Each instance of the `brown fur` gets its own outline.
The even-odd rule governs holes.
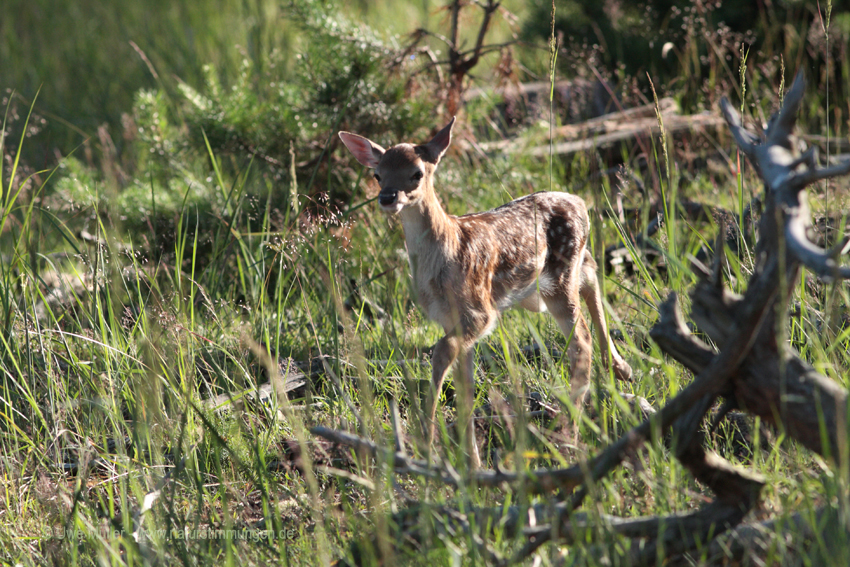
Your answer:
[[[583,402],[589,384],[592,346],[589,330],[580,310],[579,298],[584,297],[596,327],[604,364],[610,352],[614,374],[623,381],[631,378],[631,369],[610,341],[602,311],[595,262],[586,248],[589,231],[587,208],[581,198],[562,192],[542,192],[523,197],[490,211],[460,216],[448,215],[441,206],[433,189],[434,172],[451,139],[453,121],[427,144],[418,146],[402,143],[387,150],[357,135],[340,132],[342,140],[360,162],[374,169],[382,189],[379,198],[383,210],[399,214],[403,225],[413,280],[420,304],[428,316],[442,326],[446,335],[436,344],[432,357],[432,397],[430,403],[430,436],[433,440],[438,395],[452,363],[460,356],[462,378],[459,382],[461,422],[467,421],[466,434],[474,467],[480,465],[471,420],[474,377],[471,351],[476,341],[492,330],[500,313],[516,304],[533,311],[550,311],[565,335],[573,337],[568,350],[571,369],[571,396],[578,405]]]

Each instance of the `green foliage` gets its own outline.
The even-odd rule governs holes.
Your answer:
[[[92,208],[123,226],[131,234],[150,236],[145,233],[150,224],[173,227],[182,211],[190,211],[204,218],[222,207],[224,201],[215,190],[206,163],[202,161],[200,151],[190,147],[184,136],[185,129],[169,122],[170,110],[163,92],[142,90],[137,93],[132,113],[133,140],[120,162],[107,163],[99,170],[85,164],[77,157],[67,157],[58,166],[56,182],[48,193],[47,201],[67,210]],[[96,227],[85,225],[90,231]]]
[[[204,88],[200,93],[186,84],[181,85],[180,90],[184,103],[183,110],[186,123],[186,143],[200,152],[205,146],[204,136],[214,148],[223,155],[238,158],[240,164],[249,161],[255,156],[266,159],[272,164],[280,164],[280,170],[286,162],[291,143],[298,138],[299,125],[296,119],[299,100],[299,90],[278,76],[257,76],[256,69],[249,61],[245,59],[237,80],[231,88],[223,89],[213,67],[207,67]]]
[[[296,57],[292,71],[288,71],[280,52],[271,52],[262,65],[244,58],[236,80],[226,88],[213,66],[205,67],[204,87],[198,91],[186,83],[179,83],[179,96],[169,96],[165,89],[138,91],[130,120],[125,120],[123,168],[117,179],[102,179],[117,196],[104,205],[133,232],[143,229],[150,220],[156,225],[172,223],[183,209],[201,214],[201,222],[205,227],[204,213],[222,214],[233,183],[246,184],[247,197],[266,199],[270,185],[301,183],[300,193],[312,202],[318,193],[328,193],[332,200],[351,200],[350,190],[359,171],[336,169],[332,178],[328,150],[337,144],[331,133],[341,129],[350,129],[386,142],[423,135],[433,124],[430,100],[422,89],[415,93],[419,79],[411,77],[407,60],[385,44],[367,27],[346,22],[334,4],[305,2],[289,8],[290,18],[312,39]],[[78,206],[90,203],[98,175],[90,168],[84,174],[79,160],[60,168],[62,179],[56,187],[62,198]],[[273,191],[272,207],[290,209],[291,192]],[[215,179],[209,151],[213,152],[225,177]],[[296,180],[292,180],[291,162],[296,164]],[[304,200],[295,204],[296,211],[310,202]]]
[[[264,73],[249,61],[244,61],[238,79],[230,89],[223,89],[213,71],[208,67],[204,91],[198,94],[185,84],[181,89],[189,104],[184,115],[192,146],[203,147],[201,132],[205,133],[214,151],[235,157],[241,162],[253,157],[277,167],[276,174],[280,177],[284,166],[288,167],[290,147],[323,149],[332,140],[328,134],[342,127],[387,141],[409,137],[428,124],[430,100],[411,92],[416,80],[410,77],[410,68],[398,50],[385,44],[374,31],[363,25],[354,25],[345,19],[339,6],[333,3],[301,2],[288,8],[291,19],[310,40],[296,56],[292,72],[288,72],[280,60],[280,53],[272,52]],[[310,155],[309,162],[320,160],[320,156]],[[327,188],[327,182],[317,185]]]
[[[58,167],[59,177],[56,182],[54,191],[71,207],[88,208],[100,210],[105,203],[105,195],[98,193],[98,186],[101,182],[97,177],[97,172],[88,167],[75,157],[68,157]]]

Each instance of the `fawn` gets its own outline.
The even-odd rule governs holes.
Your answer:
[[[434,440],[438,398],[445,378],[453,362],[460,356],[459,423],[465,423],[472,467],[480,467],[472,420],[474,389],[473,346],[495,327],[499,313],[517,304],[533,312],[549,311],[566,337],[573,336],[567,351],[570,361],[571,399],[580,406],[589,387],[592,347],[590,333],[580,309],[579,296],[584,298],[596,328],[603,362],[607,364],[610,352],[615,377],[630,381],[632,370],[610,340],[603,315],[595,262],[586,248],[590,220],[582,198],[563,192],[539,192],[520,198],[493,210],[456,217],[445,212],[435,194],[434,177],[437,166],[449,146],[455,118],[424,145],[398,144],[387,150],[360,135],[340,131],[339,137],[360,163],[372,169],[381,189],[377,200],[386,213],[398,214],[403,226],[412,277],[420,305],[429,318],[442,325],[446,335],[436,343],[432,356],[432,386],[428,401],[430,416],[429,444]]]

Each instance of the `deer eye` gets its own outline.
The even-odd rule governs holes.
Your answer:
[[[376,172],[373,176],[376,181],[380,182],[380,177]]]
[[[411,180],[416,181],[420,181],[423,177],[423,173],[422,171],[418,171],[411,176]]]

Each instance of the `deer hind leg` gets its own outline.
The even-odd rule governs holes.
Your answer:
[[[578,281],[570,281],[568,288],[564,289],[563,294],[544,296],[546,307],[556,321],[564,335],[568,337],[572,336],[567,352],[570,360],[570,372],[571,400],[580,408],[584,403],[589,389],[590,379],[592,346],[589,329],[580,310]]]
[[[583,299],[588,307],[597,335],[603,364],[607,367],[609,359],[609,351],[614,374],[617,379],[630,382],[632,378],[632,370],[617,350],[610,337],[604,317],[602,303],[597,275],[597,265],[589,251],[585,249],[582,262],[580,292]]]

